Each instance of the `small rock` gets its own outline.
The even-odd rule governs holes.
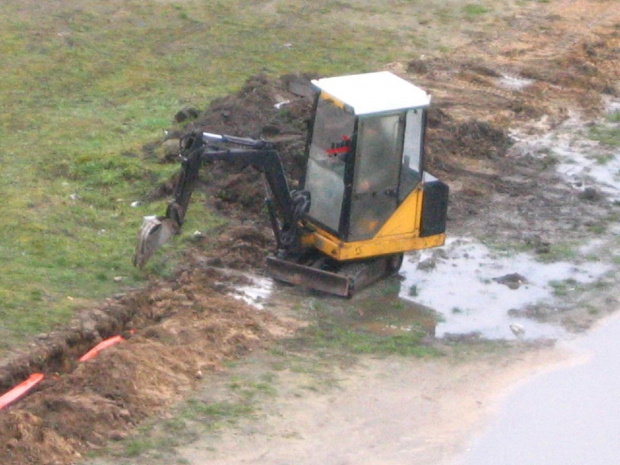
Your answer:
[[[120,441],[125,439],[128,437],[128,433],[121,431],[111,431],[109,435],[109,439],[116,441]]]
[[[518,289],[521,285],[527,283],[527,279],[521,275],[517,273],[511,273],[497,278],[493,278],[493,282],[494,281],[500,284],[503,284],[514,290]]]
[[[15,438],[11,438],[6,444],[7,449],[12,449],[17,448],[18,444],[19,446],[19,441]]]
[[[275,104],[274,103],[274,108],[278,110],[282,108],[285,105],[289,104],[292,101],[288,100],[284,100],[279,102]]]
[[[120,282],[124,279],[122,276],[117,276],[113,278],[113,280],[115,283],[119,283]]]
[[[582,200],[589,202],[597,202],[601,200],[602,196],[600,192],[596,189],[591,187],[587,187],[579,194],[579,198]]]
[[[471,342],[476,341],[480,339],[482,335],[479,331],[471,331],[473,332],[459,334],[451,333],[445,333],[443,337],[444,341],[454,343],[458,343]]]
[[[514,335],[520,338],[521,337],[525,334],[525,329],[523,325],[517,323],[513,323],[509,325],[509,327]]]
[[[178,139],[168,139],[163,142],[162,147],[163,155],[165,159],[173,159],[177,157],[179,153],[180,147]]]
[[[199,113],[199,111],[193,108],[189,107],[185,107],[176,113],[174,118],[177,123],[185,122],[186,121],[190,119],[194,119],[198,117]]]
[[[436,266],[436,260],[433,258],[429,258],[429,259],[419,262],[417,266],[417,269],[421,271],[428,271],[434,269]]]
[[[408,63],[407,70],[407,72],[415,74],[426,74],[428,71],[428,66],[426,62],[422,59],[418,59],[420,60],[414,60]]]

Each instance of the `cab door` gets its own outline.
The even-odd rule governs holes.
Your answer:
[[[310,193],[311,199],[310,209],[307,216],[314,222],[318,224],[336,236],[340,237],[344,201],[346,188],[345,177],[352,163],[351,157],[352,149],[351,144],[354,137],[355,125],[355,116],[325,94],[323,93],[317,98],[315,116],[307,150],[308,158],[304,184],[304,189]]]
[[[360,117],[358,123],[357,140],[351,196],[350,211],[347,240],[356,241],[371,239],[391,216],[397,208],[399,202],[398,195],[405,122],[405,114],[392,114],[392,115]]]

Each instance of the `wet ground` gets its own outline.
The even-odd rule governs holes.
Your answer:
[[[397,407],[420,409],[410,396],[426,395],[406,386],[404,398],[389,390],[391,386],[413,382],[403,378],[401,364],[389,374],[393,381],[373,388],[368,373],[381,378],[387,364],[365,366],[365,375],[342,375],[346,381],[340,394],[358,396],[361,404],[349,401],[336,407],[319,399],[310,400],[319,413],[311,418],[299,417],[296,409],[289,407],[293,419],[323,433],[318,437],[328,446],[324,455],[303,448],[314,443],[301,432],[295,433],[306,440],[264,443],[261,434],[251,436],[250,443],[262,450],[261,460],[270,463],[295,459],[297,463],[311,463],[319,457],[322,463],[408,463],[407,459],[419,452],[419,463],[453,463],[457,465],[510,464],[612,464],[620,454],[616,432],[620,427],[620,413],[616,396],[619,387],[620,358],[614,355],[620,332],[620,319],[614,317],[585,332],[562,317],[587,305],[591,314],[602,301],[585,297],[613,293],[617,283],[620,229],[612,222],[604,233],[578,244],[564,260],[547,261],[537,253],[498,249],[468,237],[451,237],[443,248],[407,255],[399,276],[361,293],[353,306],[350,301],[330,300],[328,304],[354,327],[383,334],[405,333],[423,328],[429,335],[449,341],[488,339],[519,341],[556,340],[555,352],[567,354],[539,367],[540,373],[530,378],[527,370],[512,379],[511,394],[500,401],[478,400],[481,412],[470,413],[453,431],[452,439],[443,438],[443,448],[431,443],[439,440],[427,431],[408,438],[404,433],[422,427],[414,421],[392,416]],[[592,189],[611,203],[618,199],[620,151],[584,137],[584,126],[571,119],[543,139],[523,139],[520,143],[557,156],[556,172],[580,193]],[[269,307],[270,298],[281,299],[283,293],[294,308],[304,305],[313,295],[271,283],[263,278],[254,292],[246,288],[246,299],[254,295],[261,308]],[[245,448],[226,459],[199,443],[184,449],[183,455],[193,464],[209,458],[214,463],[257,463],[257,456]],[[345,440],[337,444],[327,424],[375,439],[371,441]],[[482,434],[473,438],[463,428],[499,407]],[[320,412],[333,407],[346,421]],[[615,129],[618,125],[603,119],[593,124]],[[384,418],[371,410],[375,401],[379,410],[393,413]],[[362,390],[350,386],[357,381],[368,385]],[[299,454],[312,457],[312,462],[299,461]],[[369,420],[363,423],[351,420],[360,415]],[[488,380],[481,375],[481,387],[488,388]],[[372,398],[382,388],[382,400]],[[426,436],[427,445],[415,442]],[[463,388],[464,398],[472,394]],[[227,450],[226,441],[218,446]],[[449,421],[438,416],[436,421]]]
[[[524,316],[526,310],[541,306],[556,308],[563,305],[556,295],[560,289],[566,287],[568,291],[576,287],[591,285],[613,269],[610,265],[595,261],[578,264],[567,262],[546,263],[538,261],[531,254],[493,251],[475,240],[462,238],[451,238],[440,251],[426,251],[406,261],[402,272],[405,278],[400,293],[401,297],[427,306],[439,313],[436,337],[467,335],[488,339],[515,339],[562,338],[567,331],[560,326],[542,322]]]
[[[514,391],[502,402],[500,411],[481,436],[471,442],[466,453],[453,462],[458,465],[513,464],[534,463],[542,465],[551,464],[586,464],[599,465],[615,463],[620,455],[620,448],[616,434],[620,427],[620,407],[617,400],[617,393],[620,388],[620,359],[617,355],[617,342],[620,338],[620,318],[616,315],[599,323],[595,329],[572,339],[560,337],[561,345],[570,349],[573,353],[569,366],[563,365],[553,371],[534,377]],[[575,116],[566,122],[563,131],[546,141],[559,158],[557,169],[566,180],[583,191],[590,188],[603,192],[606,198],[616,203],[620,195],[620,150],[616,147],[603,147],[593,140],[580,138],[577,134],[584,133]],[[580,250],[584,255],[597,250],[600,256],[609,255],[616,258],[620,252],[618,224],[613,224],[606,238],[600,238],[582,246]],[[593,126],[613,131],[618,131],[618,122],[609,122],[609,117]],[[618,102],[611,100],[608,105],[608,115],[618,114]],[[605,266],[595,266],[595,273],[605,273]],[[615,266],[611,276],[617,276]]]
[[[519,388],[505,399],[497,416],[484,431],[482,436],[471,442],[465,454],[455,461],[455,465],[527,464],[548,465],[554,464],[573,465],[604,465],[616,463],[620,454],[617,433],[620,429],[620,407],[617,396],[620,386],[620,360],[617,349],[620,332],[620,319],[616,316],[610,320],[603,322],[599,328],[573,342],[570,347],[574,352],[572,364],[535,377]]]

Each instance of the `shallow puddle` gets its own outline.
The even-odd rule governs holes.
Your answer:
[[[495,80],[500,87],[507,89],[507,90],[518,91],[522,90],[530,86],[535,82],[534,80],[511,75],[503,75]]]
[[[601,193],[610,201],[620,201],[620,100],[608,100],[607,105],[607,116],[597,121],[585,123],[580,115],[574,113],[555,130],[547,130],[543,135],[531,136],[516,131],[510,134],[516,142],[514,150],[523,153],[530,153],[545,157],[550,157],[556,161],[556,170],[566,181],[578,191],[594,188]]]
[[[268,300],[271,295],[273,287],[273,279],[250,275],[246,275],[250,281],[247,285],[236,286],[236,292],[232,296],[244,301],[248,304],[260,309],[264,309],[264,302]]]
[[[234,272],[245,277],[245,282],[236,286],[233,296],[259,309],[281,307],[312,310],[320,307],[336,318],[345,319],[352,327],[382,334],[395,334],[421,330],[432,336],[453,338],[470,337],[492,339],[561,339],[567,334],[560,325],[544,323],[524,316],[531,309],[542,307],[552,312],[563,304],[557,295],[581,289],[601,278],[611,267],[600,262],[585,262],[578,265],[566,262],[542,263],[525,253],[513,254],[494,252],[475,240],[466,238],[450,238],[443,247],[406,255],[399,276],[386,279],[357,294],[351,299],[343,299],[290,286],[277,284],[268,278]],[[594,243],[582,251],[587,252],[598,245]]]
[[[564,330],[559,326],[538,322],[529,318],[513,316],[529,306],[544,305],[552,307],[557,303],[554,293],[572,286],[585,285],[596,280],[609,270],[608,266],[595,262],[577,265],[565,262],[547,263],[536,262],[529,254],[503,254],[494,252],[475,240],[463,238],[451,238],[442,249],[431,249],[407,257],[400,272],[404,277],[400,292],[400,297],[433,309],[441,315],[436,330],[436,337],[459,334],[476,334],[487,339],[542,338],[558,338],[564,335]]]
[[[266,302],[269,302],[273,294],[274,283],[272,279],[254,274],[233,269],[213,268],[225,278],[229,278],[229,282],[221,281],[220,284],[233,288],[228,295],[258,309],[263,310]],[[233,280],[235,286],[230,286]]]

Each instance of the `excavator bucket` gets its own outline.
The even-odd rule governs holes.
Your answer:
[[[159,247],[169,241],[171,237],[178,233],[178,227],[174,221],[163,217],[149,216],[151,217],[145,217],[142,225],[138,233],[136,249],[133,260],[134,266],[141,268],[145,265],[148,260]]]

